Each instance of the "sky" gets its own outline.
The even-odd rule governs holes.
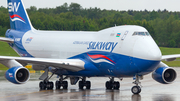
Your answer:
[[[88,8],[92,7],[93,8],[95,7],[103,9],[112,10],[110,9],[116,10],[120,10],[118,11],[125,10],[145,10],[145,9],[149,11],[155,10],[156,12],[158,9],[163,10],[165,9],[169,11],[180,11],[180,0],[23,0],[25,7],[28,8],[31,6],[36,6],[38,8],[55,8],[55,7],[63,5],[65,2],[69,4],[73,3],[77,3],[81,5],[84,8]],[[7,6],[7,0],[1,0],[0,2],[0,6],[8,7]]]

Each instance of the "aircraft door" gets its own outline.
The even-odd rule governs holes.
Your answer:
[[[125,32],[122,38],[120,39],[123,40],[124,40],[128,33],[128,31],[125,31]]]

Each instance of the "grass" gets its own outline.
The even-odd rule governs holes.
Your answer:
[[[5,42],[0,42],[0,56],[20,56]],[[7,70],[8,68],[1,64],[0,65],[0,70]]]
[[[163,61],[164,63],[171,67],[180,67],[180,61],[174,60],[176,61],[166,62],[168,61]]]
[[[162,53],[162,55],[166,55],[175,54],[180,54],[180,48],[172,48],[160,47],[160,49]]]
[[[5,42],[0,42],[0,56],[18,56],[18,54]]]
[[[0,42],[0,56],[19,56],[8,44],[4,42]],[[179,54],[180,54],[180,48],[172,48],[160,47],[160,49],[162,53],[162,55]],[[163,61],[163,62],[169,66],[172,67],[180,67],[180,58],[178,58],[174,61],[169,62]],[[0,65],[0,70],[7,70],[8,68],[1,64]]]

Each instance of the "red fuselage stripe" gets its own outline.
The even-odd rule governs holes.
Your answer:
[[[111,60],[111,59],[106,56],[100,54],[94,55],[89,55],[88,53],[88,56],[94,59],[99,58],[104,58],[114,63],[115,63],[115,62]]]

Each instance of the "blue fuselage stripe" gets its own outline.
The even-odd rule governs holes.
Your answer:
[[[95,76],[106,76],[123,77],[129,77],[133,76],[137,74],[140,75],[144,75],[150,73],[156,69],[156,66],[161,62],[159,61],[148,60],[136,58],[128,56],[122,55],[115,53],[106,52],[98,51],[91,51],[69,58],[72,59],[80,59],[84,61],[85,61],[85,70],[84,70],[77,72],[72,72],[68,71],[64,72],[65,75],[69,75],[86,76],[90,76],[88,77]],[[108,57],[109,59],[104,58],[105,57],[98,58],[95,59],[94,57],[93,59],[87,54],[90,54],[94,56],[98,54],[99,55]],[[98,61],[99,58],[99,60],[103,60],[103,59],[106,61]]]

